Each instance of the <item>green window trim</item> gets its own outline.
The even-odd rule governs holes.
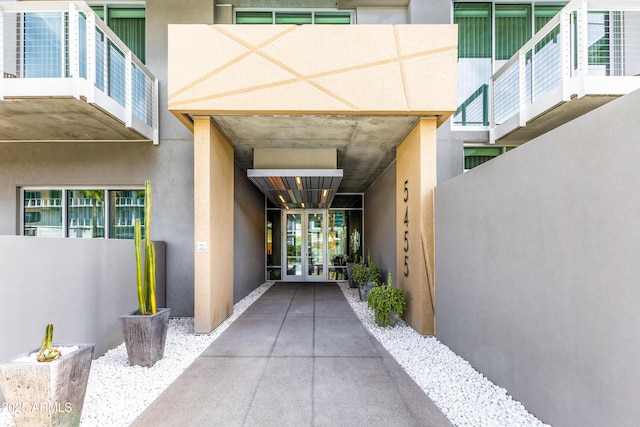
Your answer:
[[[275,17],[275,24],[287,25],[288,24],[300,25],[305,24],[312,24],[312,14],[309,12],[305,13],[295,12],[276,12]]]
[[[335,25],[337,24],[346,25],[351,24],[351,13],[333,12],[316,12],[314,15],[314,22],[316,25],[323,24],[331,24]]]
[[[236,11],[236,24],[273,24],[273,13],[264,11]]]
[[[503,147],[464,147],[464,169],[467,170],[472,169],[498,156],[503,153]]]
[[[273,24],[284,25],[324,24],[343,25],[352,23],[352,13],[339,11],[277,11],[272,11],[258,10],[254,11],[248,10],[237,10],[235,13],[235,24],[265,24],[269,25]]]

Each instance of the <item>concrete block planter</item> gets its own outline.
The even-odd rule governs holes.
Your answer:
[[[94,349],[94,344],[67,344],[63,347],[79,347],[75,350],[67,352],[62,351],[62,356],[50,362],[29,361],[29,356],[38,350],[18,356],[7,362],[0,364],[0,385],[6,401],[5,407],[9,410],[17,427],[28,426],[79,426]],[[60,344],[54,346],[60,348]]]
[[[137,365],[145,367],[153,366],[157,361],[163,358],[169,319],[170,312],[171,308],[159,308],[155,314],[149,315],[137,315],[138,311],[120,317],[122,330],[130,365]]]

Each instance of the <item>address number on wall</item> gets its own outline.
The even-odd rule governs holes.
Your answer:
[[[403,249],[405,254],[404,257],[404,270],[403,272],[405,277],[409,277],[409,257],[408,253],[409,249],[409,214],[408,205],[409,195],[408,180],[405,180],[404,185],[404,198],[403,198],[405,205],[404,226],[405,224],[404,238],[404,242]]]

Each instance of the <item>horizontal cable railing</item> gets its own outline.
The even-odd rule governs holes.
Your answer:
[[[624,2],[573,0],[552,19],[508,61],[491,78],[492,127],[498,126],[515,117],[519,117],[520,126],[524,126],[522,112],[551,92],[556,91],[560,94],[558,101],[568,101],[573,96],[584,96],[586,77],[619,77],[640,75],[640,2]]]
[[[471,126],[476,125],[485,126],[489,126],[489,87],[487,84],[483,84],[462,103],[457,109],[454,115],[454,125]]]
[[[134,118],[151,129],[153,140],[157,143],[158,114],[157,81],[151,72],[92,10],[86,3],[81,1],[67,2],[45,1],[0,3],[0,69],[3,73],[2,78],[30,79],[59,78],[79,80],[87,82],[77,90],[76,98],[85,97],[87,101],[99,103],[96,90],[121,107],[124,113],[119,115],[128,127],[133,127]],[[5,95],[0,91],[0,99]]]

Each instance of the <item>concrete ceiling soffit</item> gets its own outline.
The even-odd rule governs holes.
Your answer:
[[[289,113],[320,114],[353,113],[447,115],[455,110],[457,47],[457,34],[454,26],[401,25],[327,26],[171,25],[169,29],[169,109],[175,113],[248,114],[268,114]]]

